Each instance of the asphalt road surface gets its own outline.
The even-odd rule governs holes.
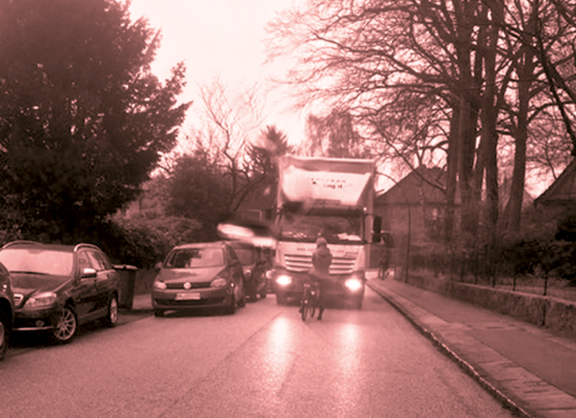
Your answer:
[[[278,306],[273,295],[240,309],[232,317],[213,313],[179,314],[158,318],[149,315],[124,315],[119,325],[112,329],[88,327],[70,344],[53,346],[35,338],[16,338],[0,368],[0,413],[2,417],[352,417],[506,417],[513,416],[420,334],[395,310],[368,288],[363,310],[335,309],[327,310],[322,321],[300,319],[296,306]]]

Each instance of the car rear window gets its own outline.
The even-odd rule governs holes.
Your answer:
[[[187,249],[180,249],[172,251],[167,258],[165,265],[166,268],[186,268],[209,267],[213,267],[222,266],[224,263],[224,256],[221,248],[189,248]]]
[[[0,260],[10,272],[22,272],[61,276],[68,276],[72,274],[73,262],[73,252],[54,251],[46,249],[28,248],[8,248],[0,251]]]

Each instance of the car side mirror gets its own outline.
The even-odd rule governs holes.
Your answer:
[[[162,267],[162,262],[157,262],[154,266],[154,269],[157,273]]]
[[[97,272],[95,269],[87,267],[82,270],[81,279],[95,278],[97,276]]]

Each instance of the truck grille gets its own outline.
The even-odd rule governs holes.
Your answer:
[[[288,271],[299,272],[307,272],[312,269],[312,255],[307,255],[285,254],[285,265]],[[354,267],[356,259],[355,258],[333,257],[330,269],[330,274],[334,275],[343,274],[350,274],[354,271]]]

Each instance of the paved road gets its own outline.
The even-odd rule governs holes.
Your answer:
[[[272,297],[248,305],[233,316],[223,316],[208,314],[174,315],[159,319],[149,315],[135,315],[114,329],[89,329],[69,345],[59,346],[24,344],[10,350],[5,361],[0,364],[0,392],[2,396],[2,417],[180,417],[184,416],[269,417],[418,417],[422,416],[463,417],[510,417],[509,413],[456,365],[442,354],[401,315],[377,294],[368,289],[364,306],[361,311],[340,309],[327,310],[324,320],[301,322],[295,306],[278,306]]]

